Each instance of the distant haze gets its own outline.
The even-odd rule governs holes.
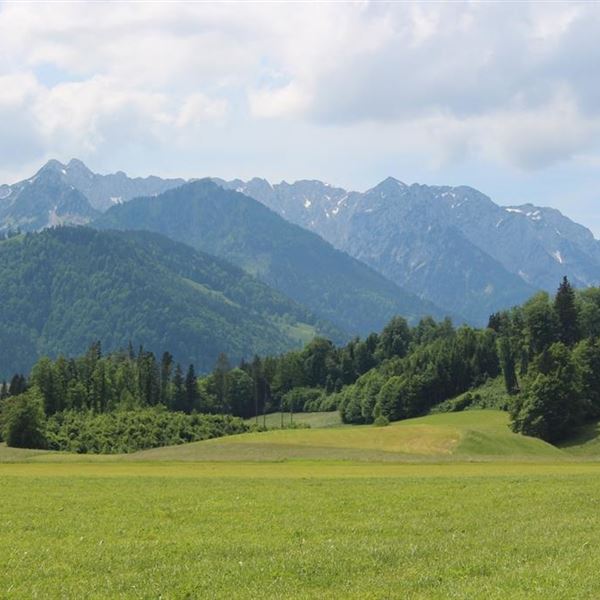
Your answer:
[[[251,178],[259,175],[271,180],[321,179],[348,189],[365,190],[390,175],[406,182],[474,186],[504,205],[532,204],[555,207],[600,235],[600,78],[596,77],[600,56],[600,10],[592,3],[426,3],[212,4],[170,3],[34,3],[0,2],[0,183],[11,183],[28,176],[47,159],[79,157],[97,173],[125,169],[132,176]]]

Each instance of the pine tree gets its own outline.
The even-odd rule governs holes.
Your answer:
[[[197,381],[193,364],[190,364],[187,372],[185,382],[186,401],[186,405],[183,410],[188,413],[191,413],[195,406],[196,402],[198,398]]]
[[[228,378],[228,374],[231,369],[229,361],[225,353],[219,353],[213,374],[218,410],[228,414],[230,408],[228,405],[227,396]]]
[[[251,373],[253,381],[254,407],[254,413],[256,424],[258,423],[259,406],[263,400],[264,392],[264,384],[261,360],[257,355],[255,355],[251,365]]]
[[[167,406],[171,405],[170,388],[173,360],[173,356],[168,352],[164,352],[161,361],[160,383],[161,387],[160,400],[163,405]]]
[[[175,370],[173,381],[173,409],[177,411],[185,411],[187,397],[182,370],[180,364],[177,364]]]
[[[497,313],[494,313],[489,316],[487,328],[491,329],[497,332],[501,331],[500,330],[501,324],[501,316],[499,312],[495,312]]]
[[[514,394],[518,392],[519,388],[516,373],[516,363],[514,354],[512,350],[509,338],[506,336],[501,336],[498,341],[498,354],[502,371],[504,377],[505,387],[508,394]]]
[[[575,301],[575,293],[566,276],[565,276],[558,289],[555,299],[554,306],[559,322],[559,336],[561,341],[568,346],[574,345],[578,338],[577,311]]]
[[[12,396],[17,396],[25,392],[27,388],[26,379],[22,374],[15,374],[12,378],[9,387],[9,394]]]

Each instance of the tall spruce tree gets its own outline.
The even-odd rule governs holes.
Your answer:
[[[9,387],[9,394],[12,396],[17,396],[25,392],[27,388],[27,383],[25,377],[21,374],[15,374],[12,378]]]
[[[569,346],[573,345],[577,341],[578,337],[577,311],[575,300],[575,293],[566,275],[559,287],[555,297],[554,306],[559,322],[559,333],[560,341]]]
[[[505,387],[508,394],[516,394],[519,390],[518,382],[516,372],[516,362],[509,338],[506,336],[501,336],[498,340],[498,355],[504,379]]]
[[[188,413],[191,413],[195,406],[198,398],[197,379],[195,373],[194,365],[190,364],[187,372],[185,382],[186,401],[186,405],[183,410]]]
[[[216,397],[219,410],[226,413],[229,412],[227,388],[228,388],[228,375],[231,369],[229,359],[225,353],[220,353],[217,360],[213,373],[213,377]]]
[[[176,364],[173,380],[173,409],[177,411],[185,411],[187,396],[186,394],[185,383],[182,370],[180,364]]]
[[[170,405],[172,400],[170,392],[171,392],[170,387],[173,362],[173,355],[166,351],[162,354],[160,373],[160,382],[161,390],[160,395],[162,404],[166,406]]]

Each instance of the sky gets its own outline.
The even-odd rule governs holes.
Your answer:
[[[600,234],[600,4],[568,2],[473,2],[467,3],[341,2],[220,2],[19,2],[0,2],[0,183],[11,183],[31,175],[49,158],[79,158],[101,173],[123,170],[132,175],[241,178],[264,177],[274,182],[317,178],[358,192],[370,188],[389,175],[408,183],[471,185],[502,205],[530,203],[555,207]]]

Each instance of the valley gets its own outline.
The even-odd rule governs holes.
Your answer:
[[[600,90],[600,11],[594,2],[267,1],[219,2],[212,1],[0,0],[0,600],[598,600],[600,596]]]

